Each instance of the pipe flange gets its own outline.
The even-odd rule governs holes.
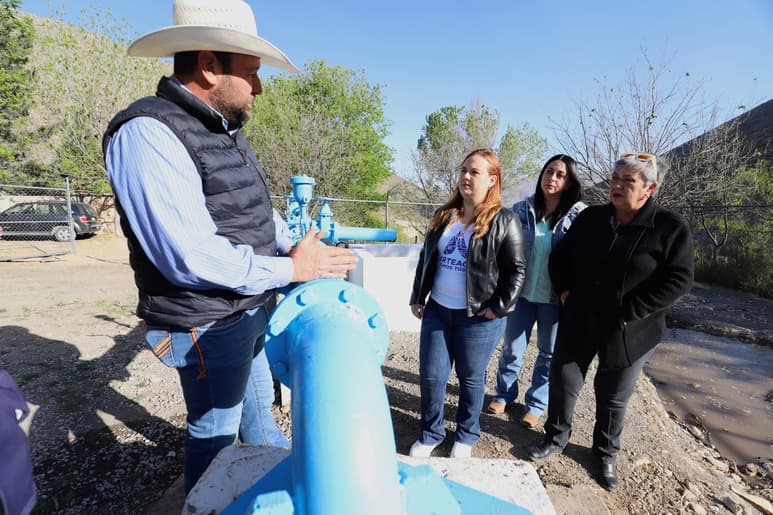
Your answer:
[[[349,320],[364,329],[369,338],[364,338],[363,345],[371,345],[380,366],[384,361],[389,342],[389,332],[384,312],[372,296],[360,286],[340,279],[316,279],[302,284],[289,292],[274,310],[268,323],[265,339],[265,347],[272,373],[276,377],[285,385],[290,386],[289,372],[290,368],[289,358],[290,344],[288,327],[308,310],[347,310]],[[347,327],[340,327],[344,332]]]

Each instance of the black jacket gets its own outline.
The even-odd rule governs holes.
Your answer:
[[[489,232],[477,240],[474,236],[470,239],[466,272],[467,308],[467,315],[471,316],[483,309],[490,308],[497,317],[502,317],[512,310],[523,286],[525,275],[525,261],[523,253],[523,239],[520,221],[507,209],[502,209],[492,220]],[[445,226],[427,233],[417,265],[410,304],[425,304],[427,296],[431,291],[437,268],[438,252],[438,242]]]
[[[257,255],[276,256],[276,240],[272,208],[266,176],[260,164],[241,133],[228,134],[220,115],[173,80],[162,78],[158,86],[156,96],[140,99],[116,115],[110,123],[103,139],[103,148],[105,152],[110,138],[126,121],[139,116],[152,117],[168,126],[186,148],[200,175],[207,208],[217,228],[217,233],[235,245],[249,245]],[[227,289],[196,290],[173,284],[164,277],[146,255],[123,213],[121,199],[117,197],[116,205],[121,217],[121,226],[127,238],[130,254],[130,263],[135,273],[135,282],[139,291],[137,314],[150,325],[189,328],[225,318],[237,312],[260,306],[274,295],[273,289],[257,295],[242,295]]]
[[[556,352],[570,352],[579,346],[597,345],[601,367],[625,368],[658,344],[664,331],[666,309],[691,288],[693,276],[693,241],[689,226],[683,217],[657,205],[653,199],[649,199],[629,224],[614,226],[614,208],[611,204],[589,207],[578,216],[562,241],[553,249],[549,262],[551,281],[556,292],[570,291],[561,314]]]

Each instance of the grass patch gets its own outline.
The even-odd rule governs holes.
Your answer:
[[[121,316],[134,314],[135,307],[134,303],[114,302],[103,300],[99,300],[94,303],[96,307],[100,308],[100,310],[107,312],[108,315]]]

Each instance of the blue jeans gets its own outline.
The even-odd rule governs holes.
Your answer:
[[[503,346],[498,366],[496,394],[492,400],[508,404],[514,402],[518,396],[518,379],[528,341],[535,323],[537,324],[537,340],[538,354],[534,366],[531,384],[525,395],[524,402],[527,411],[539,416],[547,409],[549,390],[549,371],[556,339],[560,308],[559,304],[541,303],[534,303],[519,297],[514,311],[508,315]]]
[[[184,484],[186,493],[190,491],[219,451],[232,444],[238,435],[243,443],[289,448],[288,440],[275,423],[271,410],[274,399],[273,381],[263,347],[263,339],[268,317],[264,307],[236,313],[224,319],[190,329],[149,327],[145,339],[157,357],[166,365],[177,369],[187,409],[187,431],[184,446]]]
[[[459,404],[456,417],[456,441],[471,446],[480,438],[480,426],[479,419],[485,391],[485,376],[487,365],[504,329],[504,318],[490,320],[479,316],[467,317],[465,309],[454,310],[446,308],[430,300],[426,306],[422,320],[420,336],[421,443],[428,445],[438,445],[445,437],[445,425],[444,414],[446,387],[453,365],[459,381]]]

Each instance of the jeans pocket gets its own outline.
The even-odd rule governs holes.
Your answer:
[[[172,333],[168,329],[158,328],[152,328],[148,327],[145,337],[145,341],[155,356],[165,365],[169,367],[176,368],[178,365],[175,360],[175,354],[172,343]]]

